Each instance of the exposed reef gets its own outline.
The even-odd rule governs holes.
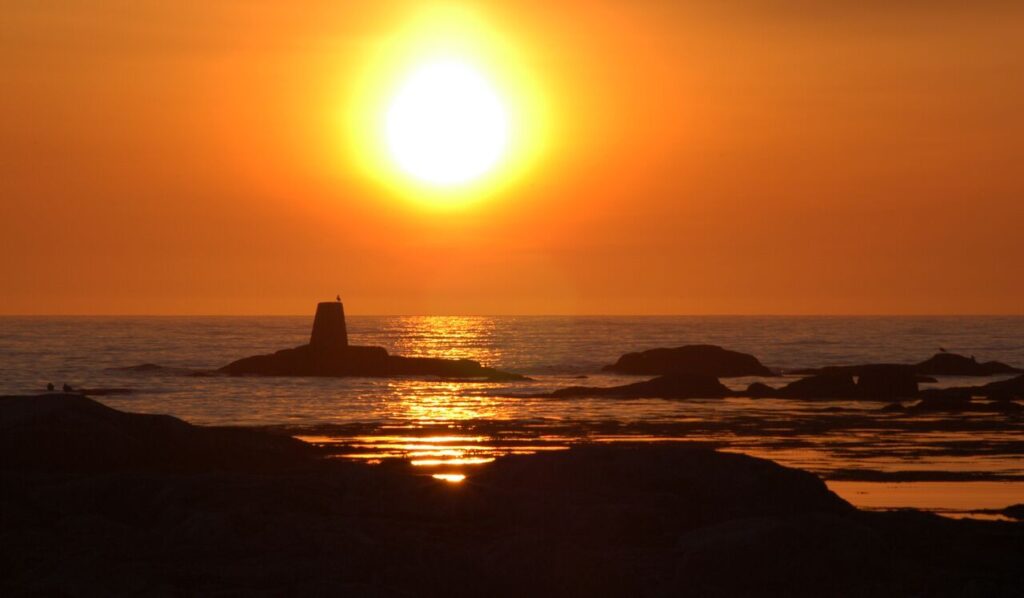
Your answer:
[[[928,389],[919,393],[921,400],[915,404],[907,406],[900,403],[891,404],[884,409],[890,411],[902,411],[910,413],[944,412],[957,413],[978,412],[989,413],[1018,414],[1024,412],[1024,406],[1015,401],[1024,399],[1024,375],[1009,379],[971,387],[956,387],[941,389]],[[981,401],[974,399],[987,399]]]
[[[715,377],[770,376],[776,375],[752,355],[729,350],[713,345],[688,345],[675,348],[659,348],[622,355],[615,364],[605,366],[603,370],[619,373],[643,375],[674,375],[679,374],[711,376]]]
[[[913,511],[878,513],[859,511],[829,491],[817,476],[760,459],[684,444],[590,446],[502,458],[473,472],[465,482],[453,485],[425,476],[401,461],[374,466],[321,458],[315,449],[291,439],[260,431],[194,427],[171,417],[123,414],[73,394],[0,399],[0,483],[0,591],[5,595],[220,594],[405,596],[409,595],[886,596],[1014,596],[1024,584],[1024,525],[1008,522],[955,521]]]
[[[903,399],[923,399],[918,404],[908,407],[895,403],[884,408],[891,411],[906,410],[912,412],[935,411],[969,411],[1003,413],[1016,413],[1024,409],[1016,400],[1024,399],[1024,376],[973,387],[919,390],[915,373],[907,366],[881,364],[866,367],[857,379],[847,373],[832,373],[813,375],[797,379],[779,389],[758,381],[750,384],[745,391],[734,391],[724,386],[713,376],[693,374],[659,376],[650,380],[612,387],[574,386],[528,396],[546,398],[595,397],[616,398],[662,398],[669,399],[741,397],[805,400],[852,400],[889,401]],[[987,403],[971,402],[972,397],[992,399]]]
[[[788,373],[804,376],[779,389],[759,381],[751,384],[745,393],[709,392],[710,385],[692,393],[683,385],[677,392],[667,379],[615,387],[572,387],[558,390],[545,396],[586,396],[679,398],[728,396],[734,394],[759,398],[892,400],[934,396],[982,396],[1008,400],[1024,396],[1024,384],[1017,379],[992,383],[982,386],[919,392],[919,383],[936,382],[935,376],[987,376],[1014,373],[1022,370],[997,361],[979,362],[974,358],[943,352],[917,364],[869,364],[798,369]],[[713,377],[772,376],[777,374],[762,364],[755,356],[725,349],[712,345],[690,345],[671,349],[659,348],[622,355],[615,364],[602,367],[604,371],[641,375],[675,376],[680,375]],[[1005,410],[1013,410],[1013,405],[1004,405]]]
[[[1013,378],[989,383],[984,385],[965,387],[953,387],[941,389],[928,389],[921,392],[921,396],[926,399],[968,400],[974,397],[1002,400],[1024,399],[1024,374]]]
[[[757,398],[889,400],[897,398],[915,398],[918,394],[917,376],[910,366],[879,364],[868,366],[863,366],[856,382],[851,374],[841,371],[812,375],[796,380],[781,388],[774,388],[762,383],[750,384],[745,395]]]
[[[551,393],[543,394],[537,396],[556,398],[581,397],[646,398],[684,399],[689,398],[720,398],[734,394],[713,376],[686,374],[660,376],[651,380],[613,387],[596,387],[578,386],[559,389]]]
[[[928,359],[916,364],[869,364],[796,369],[787,373],[802,375],[833,374],[846,374],[854,376],[859,376],[868,371],[879,368],[908,368],[919,376],[918,381],[934,381],[931,376],[986,376],[1019,373],[1024,373],[1024,370],[997,361],[979,362],[973,357],[968,357],[952,353],[942,352],[934,355]]]
[[[997,361],[979,362],[972,356],[968,357],[956,354],[943,352],[936,354],[929,359],[915,365],[915,369],[919,373],[927,375],[988,376],[1002,374],[1022,373],[1024,370]]]
[[[496,380],[526,380],[523,376],[486,367],[475,361],[467,359],[414,358],[390,355],[383,347],[349,345],[342,304],[338,301],[318,303],[310,343],[294,348],[281,350],[272,354],[252,356],[235,361],[217,370],[230,375],[305,376],[339,377],[354,376],[377,377],[407,376]]]

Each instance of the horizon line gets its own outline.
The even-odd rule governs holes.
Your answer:
[[[648,314],[626,313],[540,313],[536,314],[512,313],[450,313],[446,314],[432,313],[346,313],[346,317],[539,317],[712,317],[828,317],[845,318],[870,317],[1024,317],[1024,313],[982,313],[977,313],[652,313]],[[63,317],[70,318],[83,317],[200,317],[314,317],[311,313],[290,314],[286,313],[137,313],[0,313],[0,318]]]

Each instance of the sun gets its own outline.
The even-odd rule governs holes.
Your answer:
[[[523,38],[514,39],[495,25],[478,6],[430,5],[402,18],[401,23],[382,31],[372,42],[358,47],[356,69],[342,72],[344,95],[340,97],[339,125],[344,128],[345,150],[339,153],[345,171],[356,172],[388,193],[375,197],[400,197],[423,209],[448,211],[503,196],[537,170],[555,137],[548,98],[539,80],[539,60]]]
[[[473,181],[494,169],[506,152],[509,135],[509,120],[507,108],[493,86],[480,71],[462,60],[448,58],[428,62],[416,68],[398,90],[387,109],[384,133],[390,156],[402,171],[420,181],[437,186],[455,186]]]

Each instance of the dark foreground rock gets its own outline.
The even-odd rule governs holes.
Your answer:
[[[538,395],[542,397],[560,398],[579,397],[642,398],[686,399],[691,398],[720,398],[735,394],[712,376],[685,374],[658,376],[651,380],[613,387],[597,387],[577,386],[559,389],[551,393]]]
[[[161,420],[104,409],[81,397],[50,398],[34,406],[29,399],[0,399],[0,430],[18,430],[3,447],[6,456],[0,471],[0,594],[89,595],[147,594],[443,596],[507,595],[786,596],[1010,596],[1024,587],[1024,526],[1015,523],[954,521],[916,512],[864,513],[832,494],[816,476],[759,459],[682,444],[580,447],[571,450],[505,458],[474,472],[462,485],[445,484],[396,461],[377,466],[325,460],[285,439],[250,430],[242,436],[255,453],[251,460],[217,459],[217,453],[239,441],[236,430],[195,428],[172,418]],[[42,462],[35,454],[69,421],[80,429]],[[111,450],[128,447],[147,456],[144,460],[103,465]],[[181,461],[177,452],[208,458]],[[153,435],[154,425],[175,430]]]
[[[80,394],[45,394],[25,397],[0,397],[0,468],[7,470],[91,472],[134,471],[165,472],[231,469],[243,471],[290,470],[307,463],[316,452],[311,446],[289,437],[270,435],[243,428],[195,427],[171,416],[127,413],[107,407]]]
[[[1018,504],[1012,505],[1002,509],[1002,514],[1008,517],[1019,520],[1024,520],[1024,503],[1020,503]]]
[[[605,366],[603,370],[626,374],[649,375],[674,375],[678,374],[697,375],[717,377],[762,376],[773,376],[774,372],[765,367],[755,356],[725,349],[714,345],[689,345],[675,348],[660,348],[622,355],[615,364]]]
[[[523,376],[485,367],[475,361],[467,359],[414,358],[390,355],[383,347],[349,345],[343,307],[340,301],[319,303],[309,344],[278,351],[272,354],[260,355],[240,359],[220,368],[219,372],[231,375],[293,376],[345,377],[350,376],[377,377],[412,376],[495,380],[524,380]]]

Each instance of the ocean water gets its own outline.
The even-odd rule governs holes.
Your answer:
[[[307,343],[313,317],[0,317],[0,395],[39,392],[50,382],[82,388],[127,388],[132,393],[97,397],[100,401],[126,411],[168,413],[197,424],[275,426],[338,449],[338,454],[369,459],[395,457],[417,459],[425,465],[449,467],[483,462],[502,452],[552,449],[578,442],[669,439],[706,442],[816,471],[839,485],[857,482],[858,492],[884,474],[888,482],[939,481],[966,489],[981,482],[1024,488],[1024,447],[1021,418],[992,414],[916,417],[880,413],[877,401],[809,402],[743,399],[677,401],[586,399],[560,400],[515,397],[578,384],[601,386],[638,380],[598,371],[624,352],[706,342],[757,355],[769,367],[786,369],[841,364],[920,361],[942,349],[1024,367],[1024,317],[489,317],[349,316],[350,343],[383,346],[394,354],[470,359],[531,377],[529,382],[492,383],[402,379],[258,378],[191,375],[197,370],[212,370],[238,358]],[[990,504],[980,495],[950,502],[949,509]],[[942,378],[938,386],[981,384],[987,379]],[[116,369],[146,363],[164,366],[154,372],[129,372]],[[743,388],[755,378],[722,380],[733,388]]]

